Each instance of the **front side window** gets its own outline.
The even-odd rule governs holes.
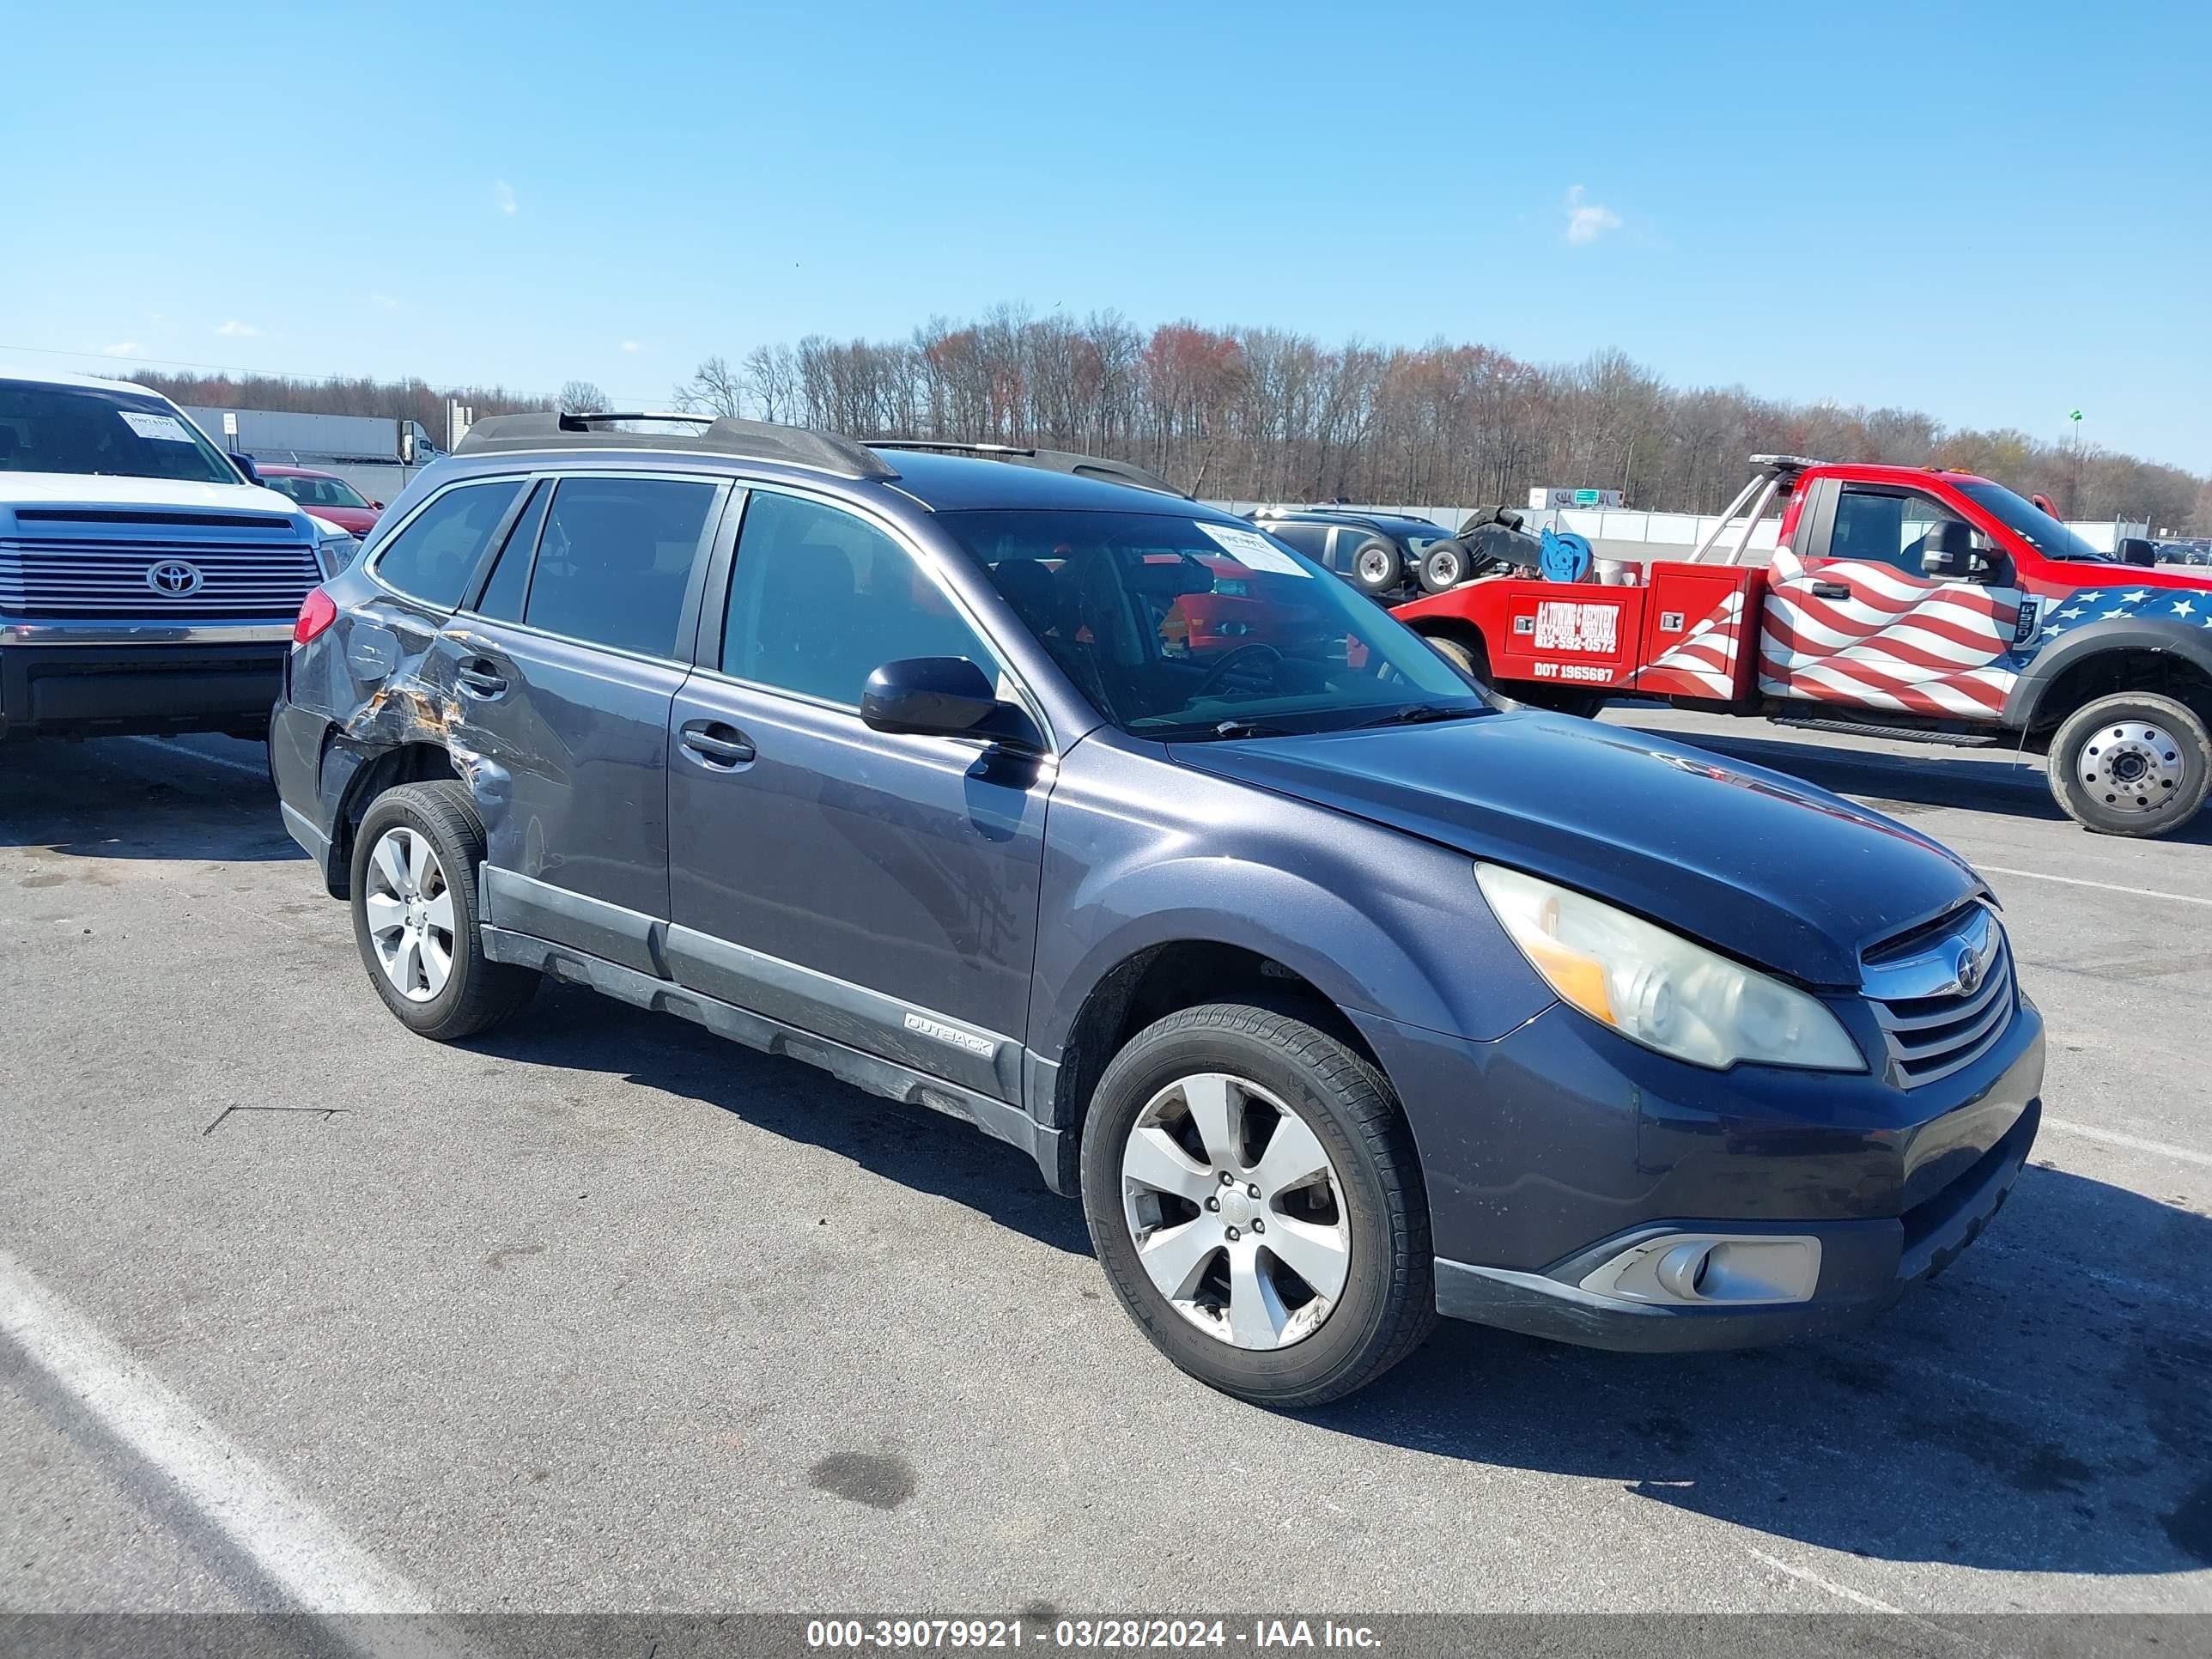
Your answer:
[[[1489,705],[1415,634],[1318,566],[1255,529],[1164,514],[995,510],[942,513],[938,520],[961,541],[1044,648],[1107,718],[1133,734],[1187,739],[1323,730],[1404,715],[1410,710],[1480,714]]]
[[[0,471],[143,477],[183,482],[240,484],[241,474],[177,408],[162,398],[141,392],[0,380]]]
[[[1304,523],[1280,523],[1269,526],[1268,532],[1294,550],[1318,562],[1323,560],[1330,527],[1325,525]]]
[[[689,580],[720,489],[712,483],[644,477],[576,477],[560,479],[545,516],[523,611],[525,624],[578,640],[659,657],[673,656]]]
[[[738,679],[842,705],[857,708],[869,674],[889,661],[922,657],[964,657],[995,682],[1001,677],[998,661],[931,575],[892,538],[851,513],[798,496],[757,490],[748,501],[737,547],[720,659],[721,671]]]
[[[1831,557],[1884,563],[1917,578],[1922,577],[1921,558],[1929,531],[1939,521],[1956,520],[1959,515],[1921,494],[1844,484],[1839,493],[1828,553]]]
[[[385,545],[373,570],[385,584],[430,605],[450,611],[456,606],[489,542],[522,487],[520,479],[503,478],[454,486],[436,496]]]

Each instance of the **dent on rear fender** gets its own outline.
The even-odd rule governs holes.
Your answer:
[[[364,698],[356,694],[345,701],[356,705],[354,713],[337,725],[337,742],[371,756],[413,744],[442,748],[467,788],[489,832],[504,816],[513,795],[511,773],[484,753],[489,737],[470,720],[470,704],[453,684],[454,661],[435,649],[436,635],[420,651],[409,653],[391,630],[377,629],[398,647],[397,659]]]

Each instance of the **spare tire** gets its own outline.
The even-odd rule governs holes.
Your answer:
[[[1353,586],[1372,598],[1400,586],[1406,575],[1404,560],[1398,548],[1387,539],[1373,538],[1361,544],[1353,553],[1348,570]]]
[[[1421,556],[1417,576],[1423,592],[1432,595],[1445,592],[1468,579],[1474,567],[1474,555],[1464,542],[1452,538],[1432,543]]]

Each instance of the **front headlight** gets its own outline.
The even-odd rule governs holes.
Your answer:
[[[1825,1070],[1864,1071],[1866,1060],[1834,1015],[1815,998],[1609,905],[1502,866],[1477,863],[1477,880],[1492,908],[1528,959],[1562,1000],[1636,1042],[1676,1058],[1721,1070],[1741,1061]]]
[[[320,538],[317,544],[317,558],[323,577],[327,578],[337,574],[349,565],[361,544],[359,539],[349,534]]]

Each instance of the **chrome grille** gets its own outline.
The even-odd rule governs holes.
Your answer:
[[[0,538],[0,614],[23,618],[292,617],[319,577],[313,545],[287,538],[255,542],[155,538],[120,541],[41,537]],[[160,591],[148,580],[150,571],[177,564],[197,573],[198,583],[189,592]]]
[[[1863,957],[1863,988],[1885,1034],[1893,1079],[1907,1089],[1937,1081],[1972,1062],[2001,1038],[2018,1004],[2013,963],[2002,927],[1987,906],[1976,903]]]

